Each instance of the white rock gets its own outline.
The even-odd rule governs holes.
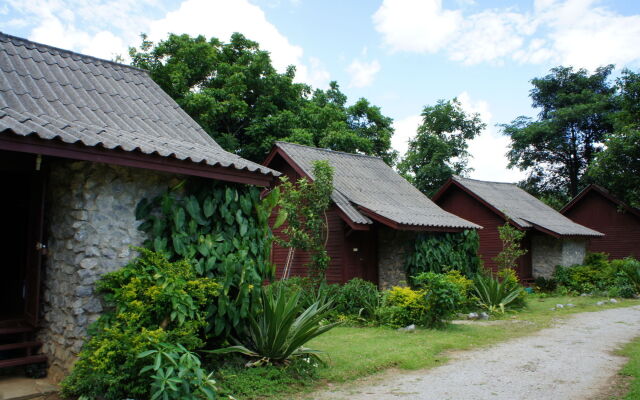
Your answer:
[[[615,299],[613,298],[609,300],[610,303],[614,303],[614,304],[619,302]]]
[[[596,305],[601,306],[607,303],[604,301],[598,301],[596,304]]]
[[[478,313],[472,312],[467,315],[467,319],[472,320],[478,319],[479,317]]]
[[[489,319],[489,315],[485,312],[481,312],[483,313],[480,313],[479,319],[486,320],[487,320]]]
[[[575,305],[570,303],[568,304],[566,304],[565,307],[570,307],[568,308],[575,307]]]
[[[564,305],[562,304],[556,304],[556,306],[554,306],[558,309],[560,309],[564,308]]]

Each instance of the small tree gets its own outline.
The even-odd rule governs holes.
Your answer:
[[[526,254],[527,250],[521,248],[520,244],[525,235],[525,233],[517,229],[510,224],[510,219],[507,218],[507,220],[504,225],[498,227],[499,237],[502,242],[503,249],[497,256],[493,258],[500,270],[507,269],[505,268],[514,269],[517,265],[517,261],[520,256]]]
[[[283,219],[288,223],[282,232],[286,235],[286,239],[278,239],[279,244],[285,247],[307,251],[312,253],[311,260],[307,265],[309,276],[317,283],[324,281],[326,269],[330,260],[326,250],[326,242],[328,238],[328,226],[326,211],[330,203],[333,189],[333,169],[326,160],[313,162],[313,181],[303,177],[294,183],[290,182],[286,176],[282,178],[280,203],[281,209],[279,219]]]

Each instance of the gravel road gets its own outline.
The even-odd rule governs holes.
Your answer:
[[[364,383],[345,388],[311,394],[312,399],[394,399],[490,399],[494,400],[535,399],[588,399],[596,394],[615,376],[626,360],[611,352],[640,335],[640,306],[594,312],[576,314],[558,323],[553,327],[539,331],[529,336],[508,341],[491,347],[457,353],[446,365],[429,370],[406,372],[369,379]]]

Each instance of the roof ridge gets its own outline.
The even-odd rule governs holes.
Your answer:
[[[101,63],[133,70],[143,72],[147,74],[150,72],[144,69],[121,63],[81,53],[34,41],[24,38],[8,34],[4,32],[0,31],[0,41],[4,38],[6,38],[13,44],[17,46],[25,46],[26,43],[33,45],[34,47],[48,49],[48,51],[51,55],[53,51],[71,56],[77,56],[83,59],[89,60],[95,64]]]
[[[281,144],[291,145],[301,147],[327,152],[347,155],[350,156],[355,156],[360,157],[371,158],[380,160],[384,162],[384,161],[381,157],[363,154],[352,153],[341,151],[334,150],[323,148],[306,145],[295,143],[288,142],[284,141],[275,141],[276,145]]]
[[[465,180],[478,182],[485,183],[501,184],[515,186],[521,189],[517,184],[517,183],[508,182],[504,182],[492,181],[478,179],[463,177],[457,175],[453,175],[454,180]]]

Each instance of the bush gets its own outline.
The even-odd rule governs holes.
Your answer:
[[[460,311],[471,309],[475,305],[475,301],[473,296],[474,284],[473,280],[466,277],[458,270],[451,270],[446,273],[447,278],[454,284],[458,287],[458,289],[463,297],[463,300],[460,309]]]
[[[376,285],[371,282],[358,278],[354,278],[340,287],[334,299],[334,310],[338,313],[346,315],[353,315],[360,316],[364,318],[373,318],[375,315],[375,310],[380,306],[380,294]]]
[[[118,271],[105,275],[97,285],[97,289],[104,294],[104,299],[109,309],[89,329],[90,338],[85,344],[71,373],[61,384],[63,395],[68,396],[119,400],[125,398],[149,398],[151,372],[139,373],[146,364],[145,360],[135,357],[140,353],[155,349],[162,343],[180,344],[191,351],[201,348],[204,344],[207,310],[218,294],[220,286],[212,279],[199,277],[193,264],[186,261],[170,262],[161,254],[142,249],[140,257]]]
[[[526,304],[526,299],[527,293],[519,282],[516,272],[510,268],[504,268],[498,272],[498,277],[506,288],[508,292],[519,290],[519,294],[511,303],[511,307],[514,308],[524,307]]]
[[[413,290],[408,287],[403,287],[395,286],[391,289],[383,292],[381,307],[376,311],[377,317],[381,324],[396,328],[407,326],[413,324],[422,325],[427,309],[424,290]]]
[[[640,290],[633,283],[633,270],[640,268],[640,262],[632,258],[608,261],[605,254],[601,253],[591,253],[585,259],[585,264],[569,267],[558,266],[554,273],[554,277],[560,286],[575,294],[586,293],[602,293],[612,296],[631,297]]]
[[[428,327],[434,327],[442,325],[444,321],[451,318],[455,313],[461,309],[464,299],[459,285],[467,284],[460,280],[458,276],[454,275],[438,274],[431,272],[426,273],[422,273],[412,279],[425,293],[426,309],[426,313],[423,322]]]
[[[535,279],[534,284],[537,292],[550,293],[554,292],[557,288],[557,283],[556,279],[552,278],[539,277]]]
[[[321,325],[325,313],[330,305],[330,301],[320,305],[319,300],[304,310],[300,305],[300,293],[291,294],[274,287],[262,291],[261,304],[263,311],[257,317],[251,316],[249,325],[247,329],[247,336],[236,340],[240,344],[226,348],[215,350],[209,352],[215,354],[240,353],[256,359],[250,365],[259,365],[284,362],[296,358],[313,358],[319,360],[318,355],[319,351],[303,347],[308,341],[333,328],[336,324]]]
[[[520,286],[514,287],[507,282],[500,282],[500,280],[491,276],[487,276],[477,275],[474,281],[475,283],[474,289],[476,293],[478,305],[490,312],[500,312],[504,313],[506,309],[510,307],[511,303],[515,302],[523,290]]]

